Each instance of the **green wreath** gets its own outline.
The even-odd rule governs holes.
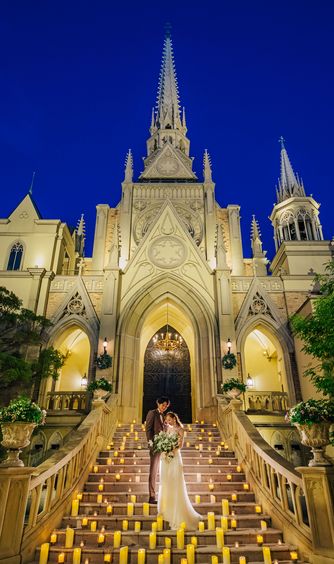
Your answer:
[[[112,358],[109,354],[105,353],[101,354],[103,355],[98,356],[96,361],[97,363],[97,367],[101,370],[103,370],[111,367],[112,365]]]
[[[234,353],[228,353],[224,355],[222,359],[222,364],[223,368],[227,370],[231,370],[235,367],[237,363],[237,359]]]

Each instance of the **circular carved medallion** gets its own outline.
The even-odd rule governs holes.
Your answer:
[[[175,268],[181,265],[184,261],[186,257],[186,249],[181,240],[171,236],[157,238],[152,244],[148,253],[150,259],[155,266],[162,268]]]
[[[178,171],[179,169],[179,165],[176,159],[170,156],[165,156],[165,157],[158,161],[156,166],[159,173],[163,174],[165,176],[173,177]]]

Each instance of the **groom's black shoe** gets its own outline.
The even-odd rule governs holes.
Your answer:
[[[149,503],[152,504],[157,504],[157,502],[154,498],[150,497],[149,499]]]

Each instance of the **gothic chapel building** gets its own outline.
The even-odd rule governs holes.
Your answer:
[[[138,178],[134,176],[132,153],[127,154],[121,200],[114,209],[106,203],[98,204],[92,257],[84,257],[85,224],[82,217],[74,232],[62,221],[41,217],[29,192],[8,218],[0,219],[0,284],[12,290],[22,298],[25,306],[50,318],[53,323],[48,335],[49,344],[69,355],[55,386],[48,382],[40,390],[40,399],[46,406],[52,395],[68,392],[82,392],[85,385],[99,373],[111,380],[119,399],[121,420],[142,419],[159,394],[168,394],[174,410],[181,413],[187,422],[201,417],[214,422],[220,382],[235,376],[250,384],[244,398],[245,407],[253,417],[283,413],[287,405],[313,394],[311,385],[301,376],[308,361],[288,329],[288,317],[296,311],[309,312],[313,273],[322,271],[331,257],[331,243],[324,240],[319,215],[319,205],[312,196],[306,194],[303,184],[294,171],[283,143],[281,149],[281,169],[276,202],[270,216],[274,233],[276,252],[269,270],[258,224],[254,216],[251,227],[252,258],[243,257],[239,205],[231,204],[224,208],[215,200],[215,188],[209,154],[204,151],[202,179],[193,172],[185,112],[181,112],[171,37],[168,33],[164,41],[161,75],[159,80],[157,109],[153,111],[143,171]],[[105,348],[113,360],[112,367],[100,372],[96,366],[96,356],[102,354]],[[237,364],[231,371],[223,368],[222,359],[229,349],[236,355]],[[168,353],[160,344],[169,332],[174,345]]]

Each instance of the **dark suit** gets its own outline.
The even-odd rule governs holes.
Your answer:
[[[155,410],[150,410],[147,414],[145,425],[147,440],[149,441],[153,441],[155,435],[159,434],[164,428],[163,416],[159,413],[158,409],[153,409]],[[155,489],[156,487],[156,479],[159,465],[160,457],[160,453],[154,454],[152,449],[150,447],[150,461],[149,484],[149,497],[155,499],[156,495]]]

